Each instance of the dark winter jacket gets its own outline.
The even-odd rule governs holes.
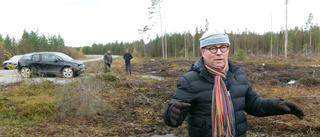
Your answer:
[[[105,53],[104,56],[104,60],[105,64],[111,64],[112,62],[112,55],[109,53]]]
[[[125,59],[125,63],[130,63],[130,60],[133,58],[131,54],[128,52],[129,53],[125,53],[123,56],[124,61]]]
[[[181,125],[184,119],[188,116],[188,133],[190,137],[212,137],[211,118],[211,114],[212,94],[214,81],[214,77],[208,74],[207,70],[204,65],[202,56],[198,61],[189,68],[188,72],[182,75],[178,80],[177,84],[177,88],[170,103],[167,106],[163,114],[164,122],[168,125],[173,127]],[[259,96],[249,83],[246,75],[241,69],[230,60],[229,61],[229,70],[227,74],[227,79],[226,86],[229,91],[231,96],[235,114],[236,130],[236,136],[246,136],[246,132],[247,128],[245,112],[250,115],[262,117],[263,116],[277,115],[281,113],[279,113],[276,107],[276,101],[281,100],[274,98],[260,98]],[[168,109],[172,103],[177,102],[186,102],[191,104],[190,108],[184,110],[182,115],[177,122],[178,124],[173,126],[168,115]]]

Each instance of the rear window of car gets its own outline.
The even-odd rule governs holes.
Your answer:
[[[40,54],[36,54],[32,56],[31,61],[39,62],[40,60]]]

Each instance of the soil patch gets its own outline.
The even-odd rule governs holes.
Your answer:
[[[101,81],[105,81],[104,90],[99,91],[108,106],[105,111],[97,113],[94,117],[71,118],[71,117],[64,120],[51,120],[41,124],[37,124],[20,127],[15,130],[4,127],[0,127],[0,131],[1,135],[24,135],[69,136],[100,136],[147,137],[170,134],[176,136],[188,136],[186,120],[179,128],[173,128],[165,125],[162,118],[162,114],[166,106],[172,98],[176,85],[176,81],[182,74],[186,73],[191,64],[195,63],[199,59],[189,59],[187,60],[182,58],[166,60],[159,58],[153,59],[138,59],[142,61],[132,63],[132,76],[127,76],[122,66],[123,62],[116,60],[112,65],[111,75],[97,75],[96,80]],[[247,136],[320,136],[319,123],[313,118],[318,118],[320,108],[318,95],[320,80],[320,72],[318,68],[314,67],[291,65],[279,65],[248,62],[243,62],[235,61],[242,69],[246,73],[251,84],[261,97],[281,97],[302,105],[305,112],[308,116],[302,121],[291,115],[281,116],[274,116],[262,118],[255,117],[248,115],[248,129]],[[86,64],[92,72],[103,71],[103,65],[94,65]],[[146,74],[163,78],[163,80],[141,78],[141,76]],[[295,80],[296,84],[288,85],[289,80]],[[10,131],[10,134],[4,133],[1,131]],[[286,90],[285,94],[280,90]],[[104,64],[101,60],[100,64]]]

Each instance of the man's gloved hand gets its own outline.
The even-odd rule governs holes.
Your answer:
[[[303,119],[304,115],[305,116],[302,109],[297,105],[291,102],[281,100],[277,102],[276,105],[279,111],[283,114],[293,114],[299,118],[299,119]]]
[[[188,103],[174,102],[170,107],[168,111],[168,115],[170,116],[171,123],[175,126],[177,123],[177,121],[180,117],[182,113],[183,109],[191,106],[192,105]]]

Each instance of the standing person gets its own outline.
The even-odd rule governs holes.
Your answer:
[[[129,69],[130,77],[131,75],[131,65],[130,60],[133,58],[131,54],[130,54],[128,49],[126,49],[126,52],[123,56],[123,58],[125,61],[126,72],[128,73],[128,69]]]
[[[179,127],[188,115],[188,133],[190,137],[205,137],[238,136],[242,137],[246,136],[247,125],[246,122],[246,113],[255,116],[261,117],[266,116],[288,114],[292,114],[303,120],[304,115],[303,111],[300,107],[293,103],[276,98],[260,98],[256,91],[251,86],[248,81],[246,74],[238,66],[228,59],[228,55],[230,47],[228,35],[223,32],[217,31],[211,33],[205,33],[200,40],[200,45],[202,56],[198,61],[191,65],[187,72],[180,77],[177,82],[177,87],[171,101],[164,110],[163,117],[165,124],[172,127]]]
[[[107,53],[104,54],[104,58],[105,68],[105,73],[108,72],[112,71],[111,70],[112,59],[111,50],[108,50]]]

